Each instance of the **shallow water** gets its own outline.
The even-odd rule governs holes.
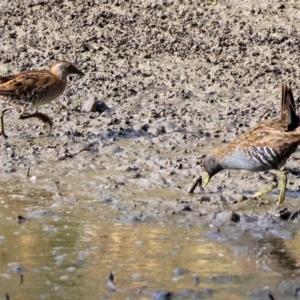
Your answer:
[[[167,290],[174,293],[172,299],[268,299],[268,293],[272,293],[278,299],[293,297],[297,284],[300,256],[299,247],[300,239],[298,235],[294,236],[289,227],[283,236],[277,228],[268,228],[271,234],[265,237],[261,228],[251,230],[251,234],[239,233],[241,225],[227,222],[220,226],[202,220],[196,212],[174,213],[182,201],[192,199],[196,204],[199,191],[192,197],[185,193],[189,177],[178,174],[170,178],[164,169],[159,173],[160,165],[166,162],[168,155],[164,149],[157,154],[158,144],[148,149],[147,142],[135,144],[132,140],[114,141],[114,146],[121,147],[122,151],[110,154],[98,164],[96,160],[89,160],[90,152],[84,152],[70,159],[58,161],[50,157],[41,163],[32,164],[28,178],[26,162],[9,175],[2,173],[1,180],[6,183],[0,186],[0,300],[7,294],[13,299],[169,299],[158,291]],[[114,290],[108,287],[107,282],[110,271],[115,275]],[[140,162],[138,157],[147,150],[150,158]],[[137,168],[141,174],[137,177],[130,174]],[[18,215],[26,218],[26,222],[18,223]],[[43,139],[33,139],[34,144],[43,143]],[[133,171],[127,169],[123,166],[131,166]],[[59,190],[54,182],[59,180]],[[249,208],[252,204],[241,204]],[[11,142],[23,143],[16,139]],[[159,176],[152,178],[156,171]],[[165,175],[166,181],[159,178]],[[183,188],[176,188],[179,183]]]
[[[22,196],[22,192],[15,179],[15,184],[11,182],[9,195],[2,192],[0,210],[0,250],[0,300],[7,293],[11,299],[150,299],[168,299],[158,297],[157,291],[166,290],[174,292],[174,299],[200,299],[204,298],[221,299],[267,299],[269,291],[280,296],[292,297],[296,286],[293,278],[298,278],[300,257],[299,246],[300,240],[299,236],[289,242],[282,239],[263,239],[252,245],[247,237],[234,247],[213,241],[206,236],[204,228],[194,227],[182,216],[176,215],[149,222],[125,222],[118,212],[105,204],[89,200],[77,202],[75,198],[56,195],[55,191],[43,191],[43,185],[24,181],[23,184],[31,184],[31,189],[27,190],[27,194]],[[110,271],[114,273],[116,291],[110,290],[106,284]],[[26,221],[18,224],[17,215],[26,216]]]

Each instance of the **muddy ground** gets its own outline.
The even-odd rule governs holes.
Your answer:
[[[38,120],[18,120],[17,112],[7,113],[5,117],[7,138],[0,146],[2,193],[8,195],[17,188],[19,196],[25,201],[29,201],[33,184],[42,193],[41,201],[48,201],[52,211],[80,205],[92,212],[97,211],[95,203],[115,208],[124,223],[154,222],[177,215],[188,225],[207,228],[206,235],[218,241],[230,244],[236,243],[246,230],[253,240],[269,236],[291,239],[298,227],[298,212],[300,189],[300,176],[289,174],[285,207],[281,212],[274,208],[278,194],[278,189],[260,200],[242,201],[242,195],[249,196],[273,179],[270,173],[255,174],[241,171],[223,172],[213,178],[207,188],[192,195],[186,193],[194,177],[202,173],[200,161],[211,148],[227,143],[259,122],[278,115],[280,110],[281,82],[291,82],[299,111],[300,102],[299,65],[300,45],[300,4],[297,0],[285,2],[272,0],[260,1],[218,0],[215,5],[210,1],[55,1],[1,1],[0,36],[0,71],[4,75],[48,67],[57,59],[68,59],[86,74],[84,78],[71,77],[66,93],[61,98],[39,109],[53,117],[54,127],[50,135]],[[288,162],[287,167],[297,171],[300,155],[297,151]],[[103,101],[110,108],[103,112],[99,101]],[[27,216],[25,211],[15,212]],[[57,188],[55,181],[59,181],[59,192]],[[90,111],[95,100],[94,111]]]

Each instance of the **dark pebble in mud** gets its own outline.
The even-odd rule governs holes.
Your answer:
[[[8,166],[10,167],[5,168],[4,172],[7,173],[11,173],[16,172],[16,168],[14,167]]]
[[[181,208],[182,211],[186,211],[191,212],[192,210],[190,206],[186,204],[187,205],[183,205]]]
[[[172,298],[173,293],[167,290],[163,291],[158,291],[154,292],[152,296],[154,300],[171,300]]]
[[[26,221],[27,219],[24,217],[20,215],[18,215],[17,219],[18,217],[18,223],[20,224]]]
[[[231,221],[236,223],[240,221],[240,215],[238,213],[230,211],[226,211],[222,212],[215,212],[211,215],[212,219],[221,222],[219,223],[227,222],[228,224],[229,220],[231,223]]]
[[[291,211],[287,208],[283,208],[278,211],[278,216],[279,214],[280,219],[287,221],[289,220],[293,220],[298,221],[299,217],[299,210],[297,210],[293,212]]]
[[[241,217],[240,216],[240,215],[234,212],[233,213],[232,211],[230,220],[236,223],[239,222]]]
[[[284,220],[288,220],[290,218],[291,214],[291,212],[287,209],[289,208],[284,207],[282,208],[281,208],[277,211],[276,215],[280,217],[280,219]]]

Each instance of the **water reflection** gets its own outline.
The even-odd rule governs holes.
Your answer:
[[[150,219],[148,223],[124,221],[131,209],[122,210],[123,202],[132,203],[132,209],[142,213],[143,206],[183,197],[185,191],[170,187],[158,188],[136,189],[141,180],[148,181],[146,176],[132,179],[124,169],[96,169],[84,167],[78,172],[69,165],[57,164],[48,162],[48,167],[35,165],[31,172],[38,177],[36,182],[31,182],[26,176],[26,167],[11,175],[0,188],[0,300],[7,292],[14,299],[124,299],[128,298],[149,299],[156,290],[167,290],[177,293],[177,299],[191,298],[236,299],[248,299],[253,290],[277,286],[282,280],[296,277],[298,273],[299,249],[299,237],[291,241],[286,241],[280,238],[260,239],[245,231],[242,236],[235,235],[236,228],[232,226],[232,236],[228,237],[229,243],[216,242],[205,235],[206,228],[189,226],[189,222],[185,215],[177,215],[167,214],[163,217]],[[110,271],[114,271],[116,292],[109,291],[106,283]],[[122,200],[118,202],[119,211],[110,208],[110,201],[122,196]],[[28,219],[20,225],[17,220],[18,214]],[[54,183],[58,178],[61,182],[59,194]],[[115,190],[109,187],[117,182],[120,186]],[[120,162],[122,158],[114,156],[114,162]],[[181,268],[189,271],[180,275]],[[199,284],[195,285],[195,278],[198,278]],[[150,168],[144,174],[152,173]],[[179,273],[174,274],[175,269],[179,269]]]
[[[292,249],[288,249],[287,245],[290,243],[280,238],[271,238],[269,239],[263,239],[258,241],[261,251],[260,255],[265,257],[272,261],[272,264],[275,265],[278,270],[288,276],[294,277],[295,273],[296,270],[296,274],[299,274],[299,257],[296,256]]]
[[[266,285],[274,285],[277,279],[269,275],[274,271],[262,272],[255,263],[261,258],[251,255],[247,256],[247,265],[244,255],[236,256],[228,246],[213,242],[203,237],[203,231],[198,228],[181,228],[159,224],[125,225],[119,222],[114,212],[105,206],[92,213],[83,206],[79,206],[70,212],[59,211],[44,215],[37,213],[36,217],[18,225],[16,216],[22,211],[33,210],[32,206],[27,205],[22,201],[16,201],[0,208],[2,236],[0,263],[0,288],[3,298],[6,291],[12,299],[89,299],[100,298],[123,299],[127,297],[143,299],[151,298],[155,290],[167,289],[179,293],[188,289],[195,291],[210,289],[214,292],[214,299],[223,299],[228,296],[232,299],[247,299],[247,292],[260,286],[262,281]],[[280,239],[259,241],[260,249],[265,249],[263,259],[267,258],[272,266],[278,266],[276,273],[280,269],[296,270],[297,261],[289,251],[282,252],[286,243]],[[110,270],[114,272],[118,291],[113,293],[108,290],[106,283]],[[174,276],[173,271],[178,268],[188,269],[188,273]],[[193,276],[197,276],[200,282],[198,287],[194,285]],[[244,295],[239,295],[238,291],[241,285],[245,287]],[[20,273],[25,277],[22,285],[20,281]],[[111,221],[104,219],[102,215],[110,216]],[[48,208],[39,205],[38,211]]]

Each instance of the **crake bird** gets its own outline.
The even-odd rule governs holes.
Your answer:
[[[282,84],[281,117],[270,119],[254,127],[247,132],[239,136],[227,145],[213,150],[203,159],[203,167],[206,172],[202,185],[206,186],[212,177],[216,174],[225,169],[238,169],[258,172],[262,171],[277,170],[277,174],[281,179],[281,188],[277,202],[278,206],[284,203],[287,180],[287,174],[281,170],[287,160],[296,150],[300,142],[300,120],[296,112],[294,99],[292,89],[285,84]],[[277,187],[277,180],[265,188],[254,195],[255,198],[271,191]]]
[[[6,111],[18,107],[21,111],[19,117],[20,119],[37,118],[49,125],[50,130],[52,127],[52,120],[46,115],[37,111],[31,114],[25,112],[29,108],[35,108],[41,105],[48,103],[62,95],[67,85],[68,80],[67,79],[69,75],[76,74],[81,76],[85,75],[71,63],[65,60],[59,60],[52,65],[50,69],[46,69],[26,72],[10,76],[0,76],[0,99],[9,106],[5,108],[0,112],[0,135],[6,137],[4,129],[4,115]]]

